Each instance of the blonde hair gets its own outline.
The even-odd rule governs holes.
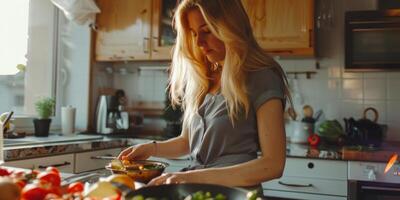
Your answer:
[[[199,9],[203,16],[211,32],[225,44],[226,52],[224,61],[224,65],[221,76],[221,93],[226,100],[228,113],[232,123],[238,118],[240,113],[248,114],[250,107],[245,84],[246,78],[246,72],[258,70],[262,68],[269,67],[281,77],[285,87],[285,99],[291,100],[285,75],[281,68],[271,57],[267,55],[257,43],[253,35],[249,20],[240,0],[183,0],[178,7],[174,17],[174,25],[177,32],[176,44],[174,48],[170,74],[170,80],[169,84],[171,101],[173,105],[181,105],[184,111],[183,121],[186,126],[191,124],[193,117],[197,112],[209,89],[209,85],[208,70],[211,64],[200,51],[190,33],[187,18],[187,14],[190,10]]]

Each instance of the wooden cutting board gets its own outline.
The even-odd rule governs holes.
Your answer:
[[[390,142],[392,143],[387,142],[389,143],[384,143],[380,149],[374,150],[368,150],[358,149],[343,147],[342,150],[342,159],[345,160],[368,161],[375,162],[383,162],[387,163],[390,158],[390,157],[396,153],[400,156],[400,144],[397,142]]]

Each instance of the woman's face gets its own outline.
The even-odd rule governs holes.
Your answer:
[[[225,57],[226,52],[224,43],[215,36],[211,32],[202,15],[199,9],[193,9],[187,13],[187,17],[189,28],[192,35],[195,40],[197,45],[203,53],[207,58],[209,62],[214,63],[219,62],[217,63],[222,64]]]

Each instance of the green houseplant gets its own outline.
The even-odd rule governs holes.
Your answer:
[[[165,130],[164,128],[165,134],[165,135],[169,137],[173,137],[177,136],[181,133],[182,127],[182,110],[180,106],[172,107],[169,94],[169,90],[167,90],[166,95],[165,106],[162,117],[166,122],[167,124]]]
[[[46,97],[45,98],[39,99],[35,104],[35,108],[38,115],[38,118],[37,118],[33,120],[35,129],[35,136],[42,137],[47,137],[49,134],[49,129],[51,121],[50,117],[54,112],[55,105],[55,101],[54,98]]]

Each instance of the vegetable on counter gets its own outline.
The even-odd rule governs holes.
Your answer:
[[[314,147],[319,145],[321,139],[320,138],[317,134],[314,133],[312,134],[308,137],[308,141],[309,145],[314,146]]]

